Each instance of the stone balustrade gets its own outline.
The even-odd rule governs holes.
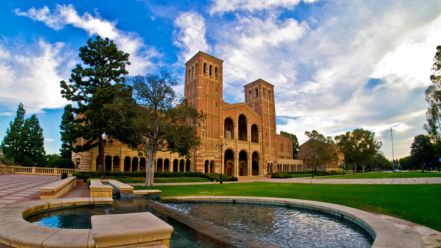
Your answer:
[[[65,168],[47,167],[32,167],[18,166],[14,166],[0,165],[0,173],[3,174],[25,174],[46,175],[60,175],[64,173],[68,175],[72,175],[74,171],[74,169]]]
[[[90,197],[94,198],[103,197],[110,197],[111,199],[112,195],[113,187],[109,185],[104,185],[101,181],[100,179],[92,179],[90,182],[89,190],[90,194]]]
[[[40,188],[40,199],[44,200],[45,199],[59,198],[69,192],[72,188],[76,187],[76,177],[72,176],[71,176],[64,179],[46,185]]]

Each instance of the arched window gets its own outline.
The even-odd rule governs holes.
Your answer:
[[[251,142],[258,143],[259,141],[258,132],[258,128],[256,124],[253,124],[251,128]]]
[[[210,65],[209,68],[209,75],[211,78],[212,74],[212,65]]]
[[[247,120],[245,116],[246,115],[241,114],[239,117],[238,122],[238,127],[239,135],[238,133],[239,139],[240,140],[248,141],[247,140]]]
[[[226,118],[224,122],[224,137],[228,139],[234,139],[234,123],[232,119],[230,118]]]
[[[206,75],[207,65],[205,62],[203,65],[203,74]]]
[[[267,89],[263,88],[263,96],[261,97],[265,98],[266,96],[266,90]]]
[[[253,91],[249,90],[249,99],[253,98],[252,97],[252,92]]]
[[[258,88],[255,88],[255,98],[257,99],[259,96]]]
[[[218,69],[219,68],[215,67],[215,79],[218,79]]]

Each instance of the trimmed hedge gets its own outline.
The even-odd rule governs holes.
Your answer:
[[[293,175],[304,174],[306,178],[306,176],[312,176],[314,173],[314,176],[319,176],[338,175],[342,175],[346,173],[342,171],[316,171],[315,173],[312,171],[300,171],[298,172],[276,172],[271,174],[271,178],[291,178],[295,176]]]
[[[221,177],[219,173],[212,173],[208,174],[204,174],[202,175],[212,181],[216,181],[219,182]],[[231,176],[227,176],[224,174],[222,174],[222,181],[235,181],[239,180],[235,177]]]
[[[219,176],[209,176],[205,174],[198,172],[156,172],[154,176],[158,178],[163,177],[205,177],[213,181],[214,179],[211,178],[219,178]],[[144,177],[146,176],[145,172],[106,172],[105,177],[121,178],[136,177]],[[98,173],[99,172],[83,172],[75,171],[73,175],[77,177],[77,179],[81,179],[85,181],[85,182],[90,178],[98,178],[100,177]],[[227,177],[224,174],[223,179],[225,181],[235,181],[233,178]]]

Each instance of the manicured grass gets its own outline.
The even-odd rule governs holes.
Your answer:
[[[344,179],[363,179],[384,178],[410,178],[431,177],[441,177],[441,173],[437,172],[421,172],[413,171],[411,172],[395,172],[397,173],[389,172],[373,172],[361,173],[353,174],[339,175],[321,176],[316,178],[323,178]]]
[[[209,182],[210,180],[206,178],[202,177],[165,177],[161,178],[155,178],[154,181],[156,183],[166,183],[185,182]],[[129,177],[125,178],[117,178],[115,179],[125,183],[144,183],[145,179],[144,177]]]
[[[348,206],[372,212],[386,214],[409,220],[435,229],[441,231],[441,185],[335,185],[313,184],[297,184],[255,182],[257,183],[212,184],[206,185],[172,186],[156,186],[153,188],[162,190],[161,197],[174,196],[205,195],[260,196],[290,198],[314,200],[339,204]]]

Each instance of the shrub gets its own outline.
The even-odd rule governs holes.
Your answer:
[[[271,174],[271,178],[291,178],[292,176],[292,175],[286,172],[276,172]]]
[[[202,175],[212,181],[217,181],[219,182],[221,177],[219,173],[212,173],[208,174],[204,174]],[[224,174],[222,174],[222,181],[237,181],[238,179],[236,177],[232,176],[228,176]]]

